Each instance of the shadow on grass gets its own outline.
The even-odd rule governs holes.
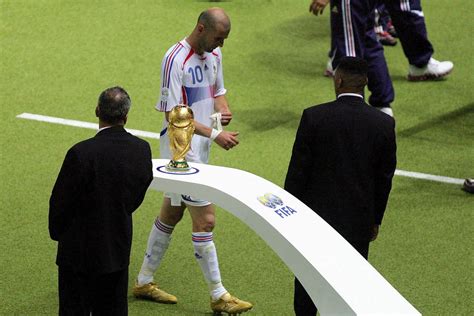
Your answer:
[[[276,129],[282,127],[289,129],[296,129],[298,125],[300,119],[300,115],[287,110],[283,110],[273,107],[269,106],[266,108],[264,108],[239,111],[239,119],[255,131],[261,132]],[[271,112],[267,109],[272,109]]]
[[[407,76],[405,75],[400,75],[396,74],[398,75],[390,75],[390,77],[393,82],[398,81],[406,82],[407,80]]]
[[[416,125],[398,132],[398,136],[403,137],[411,137],[422,132],[432,129],[433,127],[437,127],[443,124],[448,124],[457,123],[457,126],[453,126],[453,128],[459,128],[460,125],[465,126],[472,125],[472,121],[469,123],[468,115],[474,114],[474,103],[470,103],[460,108],[450,112],[438,116],[432,119],[428,120]],[[466,128],[466,130],[471,131],[470,134],[473,134],[472,129]],[[467,135],[462,136],[467,138]],[[463,123],[459,123],[460,120]]]
[[[304,40],[304,42],[299,44],[311,44],[316,41],[323,45],[327,45],[327,49],[329,49],[330,29],[328,16],[316,17],[308,12],[307,14],[297,16],[283,21],[271,30],[274,41],[276,37],[285,37],[287,40],[287,44],[286,48],[291,48],[296,52],[298,48],[297,42]]]
[[[286,75],[307,78],[314,78],[315,75],[321,75],[325,69],[327,60],[326,56],[330,45],[330,34],[328,17],[316,17],[308,13],[289,19],[283,21],[270,29],[264,30],[258,33],[259,37],[266,40],[262,42],[265,46],[264,42],[271,38],[271,48],[264,47],[258,52],[251,54],[251,58],[260,64],[275,71]]]
[[[158,315],[175,315],[184,316],[213,315],[212,311],[204,311],[198,311],[195,309],[183,307],[183,305],[177,304],[163,304],[157,303],[149,300],[139,299],[134,298],[136,297],[128,296],[129,311],[134,315],[143,315],[146,313],[152,312]],[[141,313],[137,314],[138,310]]]
[[[419,85],[432,83],[434,81],[440,82],[447,81],[448,79],[448,77],[442,77],[444,78],[440,78],[433,80],[415,81],[410,81],[411,84],[419,84]],[[398,75],[400,74],[390,76],[393,82],[394,81],[399,81],[408,82],[408,69],[405,75]]]

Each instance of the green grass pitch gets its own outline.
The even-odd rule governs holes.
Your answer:
[[[92,0],[0,0],[0,99],[2,118],[1,146],[0,311],[2,315],[53,315],[57,313],[57,270],[55,264],[56,243],[50,240],[47,229],[48,199],[66,151],[71,145],[94,135],[90,130],[17,119],[16,115],[25,112],[92,122],[98,94],[107,87],[117,84],[125,87],[132,97],[133,105],[127,127],[156,132],[160,131],[162,115],[153,109],[159,93],[160,61],[167,48],[187,35],[194,27],[199,11],[217,4],[226,9],[232,20],[232,31],[223,49],[225,81],[235,118],[228,129],[239,131],[241,144],[228,153],[214,146],[211,163],[250,171],[279,185],[283,183],[300,114],[307,106],[334,99],[332,81],[322,76],[329,46],[329,14],[314,18],[308,11],[309,0],[238,0],[217,2],[185,0],[102,1]],[[370,261],[423,315],[473,315],[473,227],[474,196],[461,191],[460,186],[396,176],[385,219],[378,239],[371,247]],[[435,49],[435,59],[454,61],[454,71],[446,81],[412,83],[405,81],[408,65],[400,46],[384,49],[396,92],[393,107],[397,121],[398,169],[461,178],[474,177],[474,111],[472,41],[473,1],[451,0],[430,0],[423,3],[429,35]],[[215,237],[224,284],[231,292],[256,304],[250,315],[292,315],[292,274],[267,245],[244,223],[219,208]],[[192,253],[190,220],[188,215],[176,229],[170,249],[156,276],[160,285],[179,297],[179,305],[168,306],[128,298],[130,315],[210,315],[207,288]],[[134,236],[129,279],[132,284],[140,266],[149,230],[161,204],[161,193],[149,191],[143,204],[134,216]],[[150,140],[156,159],[159,152],[158,141]]]

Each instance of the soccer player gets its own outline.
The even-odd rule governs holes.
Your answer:
[[[331,19],[331,34],[332,38],[331,49],[333,53],[331,57],[332,62],[327,65],[326,74],[331,75],[333,69],[337,66],[340,59],[345,56],[360,57],[365,59],[369,63],[368,82],[368,87],[372,94],[368,100],[371,105],[392,116],[393,112],[390,106],[394,99],[394,90],[383,53],[383,48],[376,38],[375,32],[373,31],[374,23],[373,11],[378,3],[383,3],[390,14],[404,51],[409,63],[408,80],[412,81],[435,80],[447,76],[453,69],[453,63],[449,61],[438,61],[432,57],[434,50],[428,39],[424,17],[421,7],[421,0],[382,0],[378,1],[358,0],[312,0],[309,10],[316,15],[321,14],[328,3],[330,3]]]
[[[171,47],[164,56],[162,63],[162,79],[160,99],[156,106],[157,111],[166,112],[160,139],[160,153],[162,158],[171,159],[167,132],[168,114],[176,104],[188,104],[194,112],[195,134],[192,139],[191,148],[186,157],[190,162],[208,163],[210,147],[213,141],[223,148],[229,150],[238,144],[237,132],[212,129],[213,120],[209,117],[216,111],[220,113],[222,125],[228,125],[232,118],[232,114],[225,96],[226,92],[223,81],[222,54],[220,50],[228,36],[231,28],[230,19],[221,8],[211,8],[201,13],[191,35]],[[224,312],[235,314],[244,312],[252,308],[252,304],[241,300],[229,294],[221,280],[216,249],[213,240],[213,230],[215,222],[215,208],[210,202],[191,196],[165,193],[161,210],[152,227],[149,237],[145,257],[133,291],[134,297],[150,299],[160,303],[177,304],[177,298],[159,288],[153,281],[153,277],[168,247],[174,227],[181,220],[184,210],[188,208],[192,221],[192,239],[195,255],[208,285],[211,298],[211,308],[215,313]]]
[[[388,12],[383,3],[379,3],[374,11],[375,19],[375,23],[374,30],[376,34],[377,39],[382,45],[387,46],[394,46],[397,44],[397,40],[395,38],[392,34],[397,34],[391,20],[391,18]]]
[[[379,11],[381,6],[390,14],[392,30],[387,31],[394,37],[394,29],[401,42],[405,55],[409,63],[408,80],[412,81],[435,80],[449,75],[455,65],[450,61],[438,61],[432,57],[434,50],[428,38],[423,12],[421,6],[421,0],[380,0],[376,7]],[[325,7],[329,4],[330,0],[312,0],[309,10],[316,15],[323,13]],[[352,21],[347,15],[345,19],[345,28],[352,28]],[[350,4],[346,6],[351,9],[351,6],[356,7],[352,10],[359,10],[356,6],[364,2],[357,0],[355,5]],[[325,74],[332,76],[332,63]],[[350,2],[345,0],[345,4]]]
[[[421,5],[421,0],[383,0],[385,6],[389,13],[400,40],[405,55],[409,63],[408,80],[413,81],[436,80],[445,77],[450,74],[454,66],[451,61],[439,61],[433,58],[434,49],[428,37],[424,16]]]

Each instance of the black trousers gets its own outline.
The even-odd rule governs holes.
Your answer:
[[[317,312],[317,308],[313,302],[311,298],[297,278],[295,276],[294,287],[294,311],[296,316],[315,316]],[[358,243],[351,243],[354,248],[365,258],[368,259],[369,242],[362,242]]]
[[[70,267],[60,265],[58,269],[59,310],[59,316],[83,316],[87,315],[100,316],[104,315],[117,316],[128,315],[128,303],[127,299],[128,281],[128,268],[107,274],[85,274],[76,272]]]

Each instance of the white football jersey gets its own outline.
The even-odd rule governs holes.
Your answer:
[[[194,119],[204,125],[211,127],[212,123],[210,117],[214,112],[214,98],[225,94],[226,90],[224,87],[222,65],[222,56],[219,46],[211,53],[206,52],[202,55],[196,54],[185,39],[173,46],[167,51],[162,61],[161,74],[161,87],[160,98],[156,106],[157,111],[168,112],[178,104],[187,104],[192,110],[194,114]],[[211,141],[209,138],[200,136],[195,134],[192,139],[191,148],[186,157],[187,160],[193,162],[208,163]],[[164,118],[163,128],[160,134],[160,157],[166,159],[171,159],[172,155],[169,148],[169,140],[167,132],[168,122]]]

